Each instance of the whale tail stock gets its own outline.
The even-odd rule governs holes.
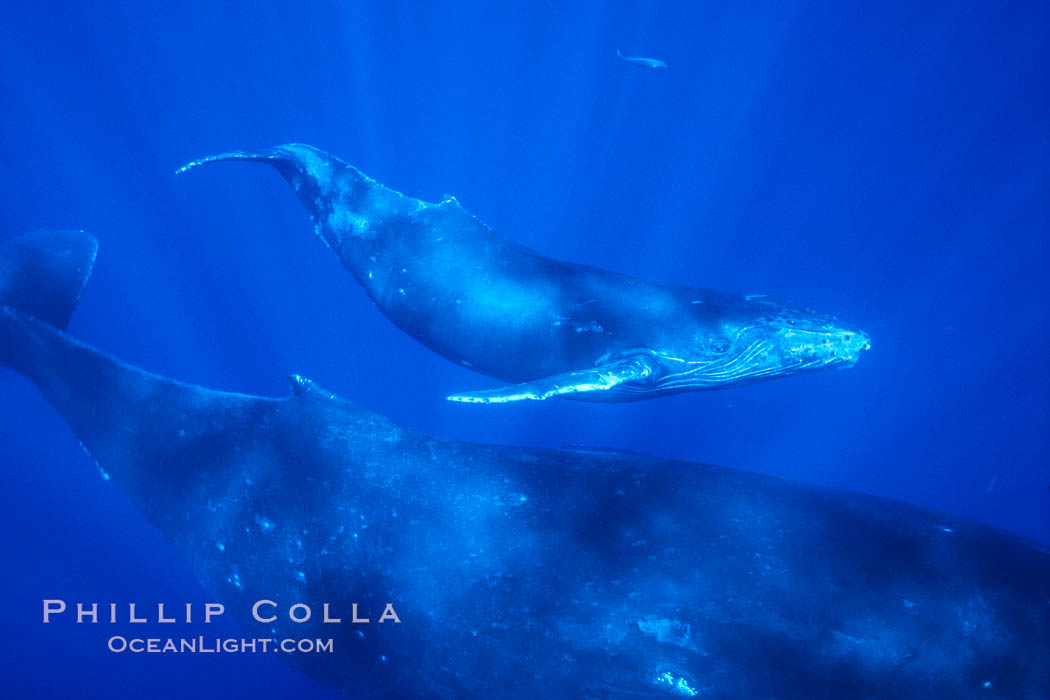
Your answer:
[[[268,399],[205,389],[150,373],[122,362],[69,335],[64,329],[91,275],[97,251],[97,239],[81,230],[29,234],[0,244],[0,367],[20,372],[33,382],[93,458],[120,479],[121,486],[132,496],[143,495],[163,477],[170,494],[194,468],[195,459],[165,473],[115,469],[126,462],[133,450],[149,451],[177,429],[190,431],[194,424],[186,417],[197,415],[207,407],[204,444],[216,450],[224,427],[239,419],[238,428],[243,431],[266,406],[286,399]],[[308,394],[313,385],[299,378],[293,396]],[[12,397],[0,393],[0,401]]]

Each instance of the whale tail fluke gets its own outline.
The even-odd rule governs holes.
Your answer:
[[[314,185],[317,175],[318,165],[324,162],[319,156],[331,157],[317,149],[300,144],[288,144],[270,149],[254,151],[234,151],[203,157],[187,163],[176,170],[175,174],[182,174],[200,166],[215,163],[237,161],[258,162],[268,164],[275,168],[289,184],[308,208],[311,200],[316,198],[319,193]]]
[[[237,161],[259,162],[272,165],[291,186],[314,220],[324,213],[324,203],[331,195],[333,174],[335,170],[344,171],[348,169],[359,175],[352,167],[318,148],[304,144],[290,143],[268,149],[253,151],[234,151],[203,157],[185,164],[176,170],[175,174],[182,174],[199,166],[214,163]]]
[[[98,249],[97,238],[83,231],[44,231],[25,235],[0,243],[0,305],[17,309],[63,331],[91,276]]]
[[[34,334],[26,330],[33,326],[64,330],[75,307],[91,276],[98,247],[97,239],[82,231],[47,231],[28,234],[0,243],[0,364],[32,376],[36,365],[41,361],[40,350],[32,341]]]
[[[346,167],[345,163],[318,148],[304,144],[290,143],[268,149],[249,151],[232,151],[203,157],[185,164],[176,170],[175,174],[181,174],[203,165],[220,162],[241,161],[261,162],[273,166],[292,186],[298,193],[305,184],[313,184],[321,180],[330,180],[333,167],[337,165]]]
[[[217,162],[238,161],[247,161],[266,162],[280,159],[276,151],[260,151],[256,152],[246,151],[234,151],[207,156],[187,163],[176,169],[175,174],[181,174],[199,166]]]
[[[345,232],[339,227],[329,226],[330,220],[343,220],[352,214],[360,226],[376,213],[387,216],[399,211],[419,209],[419,202],[381,185],[350,164],[316,147],[298,143],[289,143],[280,146],[256,151],[235,151],[204,157],[190,162],[175,170],[177,175],[207,164],[234,161],[249,161],[270,164],[288,182],[315,224],[315,231],[329,247],[338,250]]]

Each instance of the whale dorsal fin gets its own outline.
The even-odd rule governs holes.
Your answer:
[[[600,364],[592,368],[559,374],[523,383],[487,390],[455,394],[447,397],[451,401],[471,403],[504,403],[523,400],[543,400],[558,396],[573,396],[595,400],[603,400],[603,393],[618,388],[623,389],[624,385],[645,380],[653,374],[652,364],[643,355],[633,355]]]
[[[298,374],[293,374],[288,377],[293,396],[299,398],[312,398],[333,399],[334,395],[320,387],[311,380]]]

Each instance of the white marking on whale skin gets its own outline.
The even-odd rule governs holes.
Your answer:
[[[226,580],[235,587],[239,590],[243,590],[244,585],[240,578],[238,571],[235,566],[230,575],[228,575]]]
[[[588,332],[599,333],[605,333],[604,328],[598,323],[592,320],[585,324],[581,324],[577,322],[573,322],[573,330],[577,333],[584,333]],[[560,323],[554,325],[559,325]]]
[[[346,207],[335,207],[327,217],[326,225],[330,230],[341,231],[348,231],[352,236],[362,237],[367,234],[376,235],[371,226],[371,222],[369,218],[356,213]]]
[[[636,621],[637,626],[642,633],[660,642],[697,652],[701,651],[691,639],[692,633],[691,627],[688,623],[684,624],[678,620],[662,618],[647,618]]]
[[[693,697],[698,695],[699,691],[692,687],[684,677],[678,676],[670,672],[664,672],[657,676],[656,682],[661,685],[667,686],[667,689],[678,694],[689,697]]]
[[[295,148],[295,156],[299,158],[307,174],[322,182],[332,182],[332,164],[326,159],[320,157],[311,148]]]

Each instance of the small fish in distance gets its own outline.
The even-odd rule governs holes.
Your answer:
[[[617,48],[617,57],[624,61],[641,67],[653,69],[666,68],[669,66],[663,61],[652,57],[630,56],[624,56]]]

